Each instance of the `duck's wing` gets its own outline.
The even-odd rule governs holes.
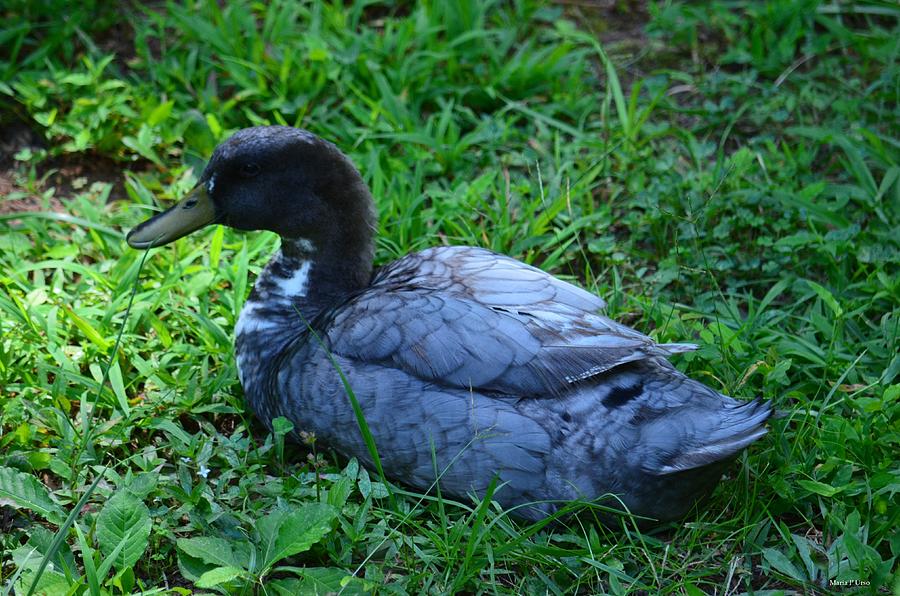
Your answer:
[[[368,362],[376,362],[399,368],[422,379],[458,387],[528,396],[549,396],[561,394],[570,385],[605,372],[624,363],[693,349],[689,344],[656,344],[651,338],[596,313],[606,305],[602,299],[531,266],[484,249],[469,247],[439,247],[410,255],[379,271],[369,289],[334,313],[327,330],[327,346],[336,354]]]

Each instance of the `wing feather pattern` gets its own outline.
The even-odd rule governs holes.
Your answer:
[[[602,299],[531,266],[484,249],[469,247],[438,247],[408,256],[379,271],[366,293],[340,308],[328,326],[327,341],[332,352],[349,358],[396,367],[423,380],[460,388],[493,391],[527,397],[559,395],[571,385],[626,363],[693,348],[688,344],[658,345],[650,338],[597,313],[606,304]]]

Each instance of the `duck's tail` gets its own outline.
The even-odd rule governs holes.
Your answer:
[[[662,465],[652,470],[654,474],[661,475],[674,473],[698,468],[734,457],[742,450],[767,433],[765,423],[772,414],[771,402],[758,398],[749,402],[741,402],[724,397],[728,401],[718,413],[717,420],[705,420],[700,422],[706,427],[696,428],[703,440],[695,440]]]
[[[665,343],[663,344],[657,344],[656,347],[662,349],[665,355],[670,355],[698,350],[699,346],[697,344],[687,343]]]

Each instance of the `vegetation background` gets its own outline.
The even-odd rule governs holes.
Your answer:
[[[900,356],[900,232],[900,7],[876,0],[687,2],[634,0],[354,2],[176,0],[119,4],[93,0],[7,0],[0,10],[0,589],[3,594],[234,593],[675,593],[900,593],[896,569],[900,546]],[[697,341],[703,348],[676,361],[680,368],[726,394],[772,399],[781,413],[768,436],[735,462],[711,501],[687,521],[647,532],[612,530],[590,522],[591,510],[558,526],[521,524],[486,502],[457,503],[393,489],[308,438],[301,446],[286,440],[286,425],[268,435],[244,409],[232,353],[232,325],[254,276],[278,242],[271,234],[213,229],[147,255],[125,248],[122,232],[190,188],[215,144],[237,128],[264,123],[299,125],[336,142],[354,158],[378,201],[381,218],[378,262],[438,243],[485,245],[567,277],[609,299],[611,315],[665,341]]]

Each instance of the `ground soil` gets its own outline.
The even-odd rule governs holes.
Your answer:
[[[24,211],[38,211],[45,208],[45,195],[49,189],[54,189],[49,201],[51,210],[65,211],[64,199],[88,188],[96,182],[112,184],[109,200],[113,201],[125,198],[124,176],[125,166],[105,156],[90,152],[65,154],[45,159],[35,166],[33,174],[29,173],[29,166],[13,158],[22,149],[37,151],[46,148],[45,140],[27,125],[18,121],[4,125],[0,125],[0,214]],[[128,165],[133,170],[133,164]]]

